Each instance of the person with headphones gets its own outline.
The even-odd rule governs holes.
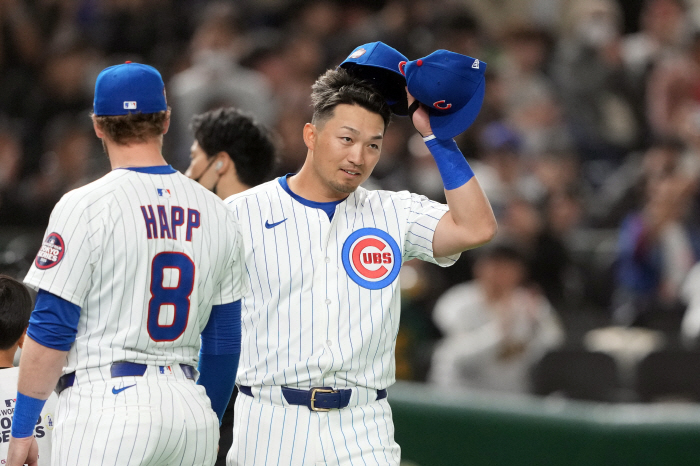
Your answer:
[[[195,137],[190,153],[191,163],[185,174],[216,194],[223,199],[253,187],[267,180],[273,170],[275,159],[275,148],[269,131],[250,116],[232,107],[209,111],[195,116],[191,122]],[[220,430],[219,452],[215,466],[224,466],[226,455],[231,446],[233,435],[233,407],[237,391],[235,390],[223,415]]]
[[[258,123],[249,115],[233,107],[228,107],[205,112],[194,117],[191,124],[195,137],[190,152],[190,165],[184,174],[209,189],[223,199],[255,186],[267,180],[272,171],[275,160],[275,149],[269,130]]]

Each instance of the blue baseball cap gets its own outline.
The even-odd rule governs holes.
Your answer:
[[[485,88],[485,75],[486,63],[474,58],[445,50],[438,50],[423,58],[409,62],[404,66],[408,90],[416,99],[428,108],[431,128],[437,139],[446,140],[453,138],[463,132],[472,124],[479,112],[484,98]]]
[[[395,49],[382,42],[378,41],[358,46],[339,66],[347,70],[351,75],[369,82],[383,95],[389,106],[395,114],[404,116],[408,114],[407,96],[405,91],[406,80],[400,69],[409,61],[406,57]]]
[[[159,72],[151,66],[127,61],[126,63],[109,67],[105,69],[98,75],[95,86],[94,105],[94,115],[99,116],[105,116],[126,115],[132,113],[155,113],[167,110],[166,100],[163,80]]]

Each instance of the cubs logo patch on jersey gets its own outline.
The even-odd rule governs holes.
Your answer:
[[[399,274],[402,258],[400,249],[394,238],[385,231],[375,228],[363,228],[352,233],[345,241],[342,251],[342,261],[346,272],[353,281],[364,288],[375,290],[383,288],[392,283]]]
[[[59,234],[54,232],[48,235],[44,241],[35,261],[36,267],[42,270],[48,269],[55,266],[57,264],[62,260],[65,250],[65,244],[63,239]]]

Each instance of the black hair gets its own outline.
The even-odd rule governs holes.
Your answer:
[[[265,181],[272,171],[275,160],[275,148],[269,131],[251,116],[233,107],[228,107],[209,111],[195,116],[191,124],[197,142],[207,155],[211,157],[222,151],[226,152],[233,161],[240,182],[249,186],[255,186]]]
[[[384,97],[372,86],[365,81],[352,76],[342,68],[329,70],[319,77],[312,87],[311,99],[314,107],[312,122],[317,125],[321,124],[333,116],[334,108],[339,104],[357,105],[382,117],[386,130],[391,120],[391,111]]]
[[[0,350],[6,350],[12,348],[20,338],[28,326],[30,315],[32,311],[32,299],[26,287],[20,282],[9,276],[0,274]]]

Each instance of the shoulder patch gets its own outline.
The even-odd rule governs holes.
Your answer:
[[[35,262],[36,267],[42,270],[51,268],[58,264],[63,258],[65,250],[65,243],[61,236],[57,233],[53,232],[46,237],[40,250],[37,255]]]

